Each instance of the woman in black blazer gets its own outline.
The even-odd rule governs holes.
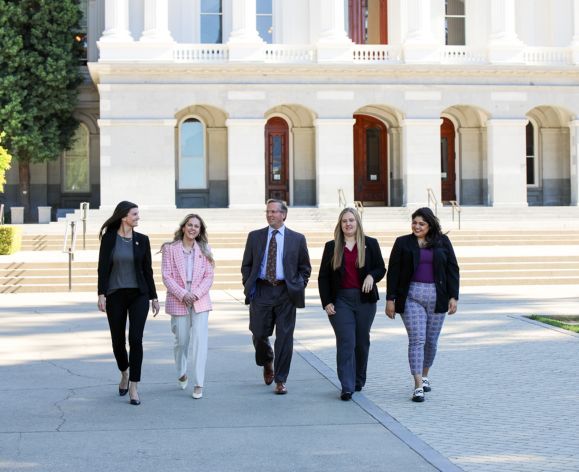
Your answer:
[[[388,263],[386,315],[394,320],[396,313],[400,313],[407,331],[409,339],[408,353],[410,368],[415,384],[412,400],[418,402],[424,401],[424,393],[432,390],[428,376],[436,354],[438,338],[447,312],[450,316],[456,312],[459,293],[459,267],[449,238],[442,233],[439,221],[430,209],[425,207],[417,209],[412,215],[412,234],[396,238]]]
[[[98,307],[102,312],[106,311],[111,334],[114,355],[121,374],[121,379],[118,390],[122,397],[129,391],[130,404],[139,405],[140,401],[137,390],[137,385],[140,379],[143,354],[142,341],[144,328],[149,308],[149,300],[152,300],[152,309],[155,316],[160,311],[153,276],[150,244],[148,237],[133,230],[138,225],[139,213],[137,205],[127,201],[122,201],[117,206],[112,215],[102,226],[99,232],[100,245],[98,269]],[[129,336],[130,354],[127,353],[125,332],[128,315],[129,321]]]
[[[337,360],[337,370],[341,385],[341,399],[345,401],[350,400],[354,391],[361,391],[365,383],[370,341],[370,331],[376,312],[376,303],[379,298],[377,284],[385,276],[385,265],[377,239],[364,235],[361,220],[357,211],[352,208],[346,208],[340,213],[334,233],[334,240],[328,241],[325,245],[318,278],[318,286],[322,305],[328,316],[336,336]]]

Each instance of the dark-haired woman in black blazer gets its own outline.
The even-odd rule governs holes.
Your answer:
[[[325,244],[318,280],[318,286],[322,305],[328,316],[336,336],[337,360],[337,371],[341,386],[341,399],[345,401],[350,400],[354,391],[361,391],[365,383],[370,341],[370,331],[376,312],[376,303],[379,298],[377,284],[385,276],[385,265],[377,239],[364,235],[361,220],[357,211],[352,208],[346,208],[340,213],[334,233],[334,239]]]
[[[160,311],[153,276],[150,242],[148,237],[133,230],[138,224],[139,214],[137,205],[126,200],[118,204],[112,215],[102,226],[99,232],[100,244],[98,271],[98,307],[102,312],[106,311],[110,329],[114,355],[122,377],[119,386],[119,395],[124,396],[128,391],[131,405],[139,405],[140,401],[137,390],[137,385],[140,380],[143,354],[142,340],[144,328],[149,309],[149,300],[152,300],[152,309],[155,316]],[[130,354],[127,353],[125,335],[127,316],[129,320],[129,336]]]
[[[459,293],[459,267],[449,238],[442,233],[439,221],[430,208],[425,207],[417,209],[412,215],[412,233],[397,238],[392,249],[388,266],[386,315],[394,320],[396,312],[401,314],[409,338],[408,353],[411,374],[415,383],[412,400],[416,402],[424,402],[424,393],[432,390],[428,376],[436,354],[438,338],[447,312],[450,316],[456,312]]]

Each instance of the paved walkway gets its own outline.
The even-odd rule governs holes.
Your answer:
[[[215,291],[216,310],[210,317],[210,347],[205,394],[203,400],[193,400],[189,391],[178,390],[172,359],[172,339],[166,314],[148,320],[145,335],[145,359],[140,393],[142,404],[136,408],[116,393],[119,376],[113,360],[105,315],[96,310],[94,294],[80,293],[43,295],[0,295],[0,471],[66,472],[71,471],[228,471],[274,470],[279,471],[453,471],[459,469],[369,401],[361,398],[358,403],[339,401],[332,372],[311,353],[299,346],[293,360],[288,396],[277,396],[263,383],[261,371],[256,367],[247,327],[247,310],[233,294]]]
[[[383,314],[384,304],[380,304],[373,328],[367,387],[364,391],[366,397],[435,449],[466,471],[480,472],[537,471],[579,471],[579,395],[576,384],[579,373],[579,335],[533,322],[521,316],[534,313],[551,314],[579,314],[579,286],[560,287],[512,287],[479,289],[468,287],[463,290],[457,315],[448,317],[440,339],[438,357],[431,371],[432,389],[423,405],[409,401],[413,385],[408,369],[406,354],[407,339],[401,319],[390,320]],[[335,368],[335,352],[333,335],[320,308],[315,307],[299,318],[296,338],[328,366]],[[317,297],[312,293],[311,304],[317,303]]]
[[[241,292],[215,292],[216,308],[210,319],[210,349],[205,398],[199,402],[176,388],[167,315],[148,320],[145,337],[145,359],[140,407],[133,407],[115,394],[117,379],[105,318],[95,309],[94,294],[1,295],[0,317],[0,471],[138,470],[142,471],[185,470],[213,471],[270,468],[285,471],[413,470],[518,471],[579,471],[579,396],[575,384],[579,374],[579,336],[528,321],[522,314],[579,314],[579,286],[562,287],[465,288],[457,315],[448,318],[441,338],[438,358],[432,370],[433,390],[422,405],[409,401],[412,385],[406,362],[406,337],[401,320],[387,320],[381,303],[373,329],[368,386],[352,403],[339,402],[335,371],[334,337],[314,290],[308,290],[308,308],[300,311],[296,333],[296,351],[286,397],[275,396],[261,381],[261,372],[254,365],[247,327],[247,311],[240,301]]]

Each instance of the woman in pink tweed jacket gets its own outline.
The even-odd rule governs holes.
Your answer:
[[[172,242],[165,243],[162,247],[162,274],[163,282],[167,289],[165,308],[167,314],[171,315],[171,329],[175,337],[174,353],[179,385],[184,390],[188,384],[187,367],[190,341],[192,341],[193,380],[194,386],[192,395],[196,400],[202,397],[208,346],[208,315],[212,308],[209,291],[212,285],[214,276],[214,260],[208,243],[205,223],[199,215],[189,214],[181,222]]]

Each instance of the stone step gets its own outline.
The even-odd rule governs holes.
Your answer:
[[[515,285],[575,285],[579,284],[579,276],[559,277],[554,278],[534,277],[495,277],[485,278],[475,278],[461,277],[461,286],[492,286]],[[55,283],[39,283],[31,285],[12,284],[6,285],[0,284],[0,293],[4,294],[13,293],[30,293],[63,292],[68,291],[68,279]],[[73,280],[72,292],[96,292],[96,284]],[[237,290],[241,289],[240,283],[219,282],[215,282],[213,286],[213,290]],[[317,288],[317,282],[313,279],[307,288]],[[159,292],[163,293],[161,283],[157,285]],[[381,291],[383,300],[383,285]]]

